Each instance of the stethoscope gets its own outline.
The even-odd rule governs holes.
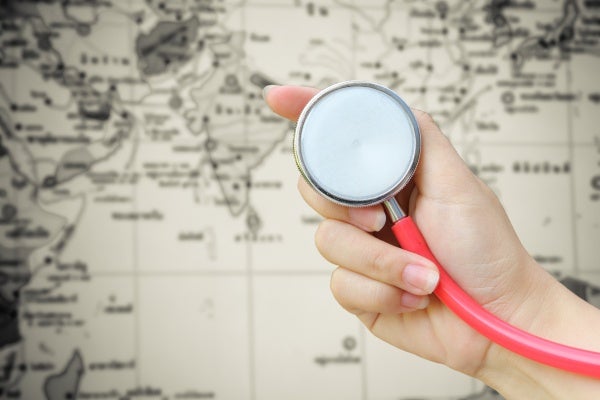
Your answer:
[[[336,84],[320,92],[306,106],[299,117],[294,138],[294,155],[300,172],[307,182],[321,195],[338,204],[351,207],[361,207],[383,203],[392,223],[392,230],[401,247],[407,250],[424,256],[436,263],[440,273],[439,283],[434,293],[447,307],[478,332],[494,342],[520,355],[541,363],[580,374],[600,378],[600,353],[580,349],[553,342],[525,332],[501,320],[482,307],[459,287],[434,257],[415,223],[402,209],[394,197],[412,178],[419,160],[421,144],[419,128],[414,116],[409,107],[395,92],[381,85],[360,81],[350,81]]]

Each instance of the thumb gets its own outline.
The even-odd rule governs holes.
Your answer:
[[[430,115],[420,110],[412,109],[418,123],[421,134],[421,154],[419,164],[414,177],[414,182],[421,196],[443,203],[467,203],[473,200],[473,195],[481,190],[482,183],[471,171]]]

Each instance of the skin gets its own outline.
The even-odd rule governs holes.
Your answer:
[[[332,203],[321,197],[300,177],[297,187],[305,201],[326,219],[317,228],[315,243],[322,256],[339,267],[332,272],[331,291],[342,307],[358,317],[374,335],[399,348],[477,378],[494,388],[509,399],[600,399],[600,381],[554,369],[520,357],[491,342],[470,328],[431,295],[437,281],[437,267],[427,259],[399,248],[392,237],[381,206],[349,209]],[[521,244],[503,208],[494,193],[471,172],[430,116],[421,111],[414,110],[422,135],[422,150],[420,163],[412,182],[397,197],[400,204],[413,218],[439,262],[466,292],[487,309],[505,321],[527,331],[554,341],[600,352],[600,311],[581,300],[566,289],[535,262]],[[265,100],[274,112],[295,122],[303,107],[319,91],[310,87],[271,86],[264,89]]]

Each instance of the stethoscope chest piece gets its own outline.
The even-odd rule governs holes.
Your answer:
[[[396,93],[385,87],[370,82],[351,81],[340,83],[327,88],[314,97],[304,109],[298,121],[294,139],[294,154],[300,172],[317,192],[334,202],[352,207],[373,205],[391,198],[408,183],[415,171],[419,158],[421,141],[417,123],[409,107]]]

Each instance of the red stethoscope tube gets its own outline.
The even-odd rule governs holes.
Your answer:
[[[440,300],[444,304],[460,318],[477,331],[492,341],[526,358],[560,369],[595,378],[600,378],[600,353],[567,346],[544,339],[521,330],[501,320],[486,310],[461,289],[458,285],[448,274],[434,257],[415,223],[410,217],[406,216],[395,222],[392,227],[393,232],[401,247],[406,250],[419,254],[431,260],[437,265],[440,275],[439,283],[434,293]]]
[[[486,310],[460,288],[436,260],[412,218],[405,217],[392,224],[392,230],[402,248],[430,259],[437,265],[440,273],[440,281],[434,292],[439,299],[461,319],[478,332],[494,342],[513,352],[540,363],[571,372],[596,378],[600,378],[600,353],[576,348],[564,345],[544,339],[521,330],[503,321]]]

